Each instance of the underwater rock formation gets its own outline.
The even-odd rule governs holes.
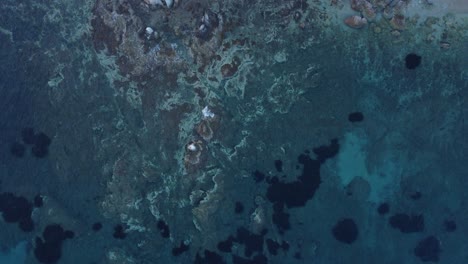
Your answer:
[[[358,29],[363,28],[366,24],[367,26],[367,19],[363,17],[355,15],[353,16],[347,17],[344,21],[344,23],[348,26],[352,28]]]
[[[200,141],[193,141],[195,142],[190,142],[186,145],[185,149],[184,164],[187,171],[193,171],[197,169],[201,165],[203,150],[204,150],[203,143]]]

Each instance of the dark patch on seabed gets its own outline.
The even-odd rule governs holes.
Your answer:
[[[468,139],[467,134],[468,62],[465,58],[468,27],[466,10],[455,0],[438,1],[392,0],[307,1],[109,0],[63,1],[3,0],[0,6],[0,186],[0,263],[92,263],[115,264],[137,263],[256,264],[283,263],[468,263],[466,243],[468,211],[466,206]]]

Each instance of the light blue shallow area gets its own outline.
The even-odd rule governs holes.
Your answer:
[[[4,252],[0,252],[0,264],[24,264],[26,259],[26,254],[27,242],[23,241],[19,243],[13,248],[8,251]]]

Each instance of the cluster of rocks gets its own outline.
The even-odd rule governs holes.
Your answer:
[[[405,17],[403,14],[404,9],[407,5],[407,1],[403,0],[350,0],[351,8],[359,13],[359,15],[351,15],[344,19],[344,23],[350,27],[358,29],[362,28],[368,24],[368,22],[372,22],[377,20],[379,15],[389,21],[389,22],[393,29],[402,30],[405,28]]]
[[[202,155],[204,154],[204,148],[206,148],[206,144],[213,138],[214,133],[213,128],[216,130],[219,125],[220,120],[219,116],[214,114],[211,109],[207,106],[205,106],[202,111],[202,117],[200,122],[196,126],[194,139],[190,140],[185,146],[184,165],[187,172],[194,172],[198,168],[199,168],[204,158]]]

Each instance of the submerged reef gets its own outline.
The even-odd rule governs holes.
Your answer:
[[[18,196],[14,194],[10,193],[0,193],[0,211],[2,214],[4,221],[8,223],[18,223],[18,227],[25,232],[31,232],[34,228],[34,224],[31,216],[33,209],[33,204],[24,197]]]
[[[414,250],[414,255],[418,257],[422,262],[438,262],[440,257],[439,256],[441,251],[441,247],[439,239],[434,236],[429,236],[419,241],[417,245]]]
[[[358,228],[354,220],[349,218],[339,220],[334,227],[333,226],[332,232],[335,238],[339,241],[344,243],[351,244],[358,238]]]
[[[62,245],[65,240],[74,238],[74,232],[69,230],[64,230],[61,225],[56,224],[52,224],[47,226],[44,230],[42,234],[42,238],[36,237],[34,250],[34,254],[37,260],[41,263],[56,263],[61,258],[62,254]]]
[[[383,117],[376,117],[376,109],[389,107],[383,100],[395,101],[402,105],[412,100],[415,90],[407,91],[402,81],[389,89],[389,75],[407,81],[406,69],[419,67],[416,73],[428,65],[409,54],[416,50],[419,56],[426,56],[423,50],[405,48],[403,43],[416,41],[412,30],[423,29],[433,36],[426,47],[440,49],[439,42],[450,42],[448,49],[460,46],[459,38],[452,35],[436,35],[431,27],[442,27],[454,33],[461,27],[450,27],[441,20],[432,23],[428,17],[417,21],[406,11],[413,7],[409,1],[376,1],[358,0],[326,3],[299,0],[290,2],[186,1],[133,1],[99,0],[92,6],[90,40],[99,56],[99,62],[114,73],[107,76],[121,114],[113,118],[113,126],[102,129],[97,159],[103,163],[105,195],[100,201],[99,210],[104,216],[118,219],[126,241],[136,239],[144,242],[139,249],[148,253],[156,247],[166,253],[159,258],[182,262],[209,263],[266,263],[290,258],[312,260],[319,249],[319,239],[285,239],[288,235],[299,236],[298,227],[311,220],[303,215],[305,208],[328,217],[319,224],[327,227],[319,238],[353,246],[366,239],[365,231],[358,230],[362,225],[359,213],[334,215],[319,211],[327,204],[342,199],[365,201],[373,186],[364,176],[346,187],[347,198],[330,194],[338,191],[330,187],[332,167],[341,150],[341,134],[347,129],[367,129]],[[421,232],[425,229],[423,215],[394,214],[387,217],[389,208],[398,208],[389,202],[373,209],[387,222],[386,228],[399,230],[403,233]],[[362,91],[377,82],[386,84],[376,88],[375,99],[358,99],[353,87],[362,85]],[[131,249],[120,249],[109,252],[118,256],[111,264],[130,256]],[[302,152],[305,140],[324,143],[310,151]],[[332,73],[338,71],[353,70],[342,82]],[[290,160],[287,153],[303,153]],[[378,138],[389,132],[381,131],[372,137]],[[319,50],[324,46],[331,47],[326,53]],[[330,135],[338,136],[327,144]],[[390,123],[379,127],[389,130]],[[263,164],[270,159],[271,168]],[[378,197],[380,201],[388,201],[387,197]],[[318,199],[325,205],[316,205]]]
[[[16,141],[11,144],[10,149],[10,153],[14,156],[20,158],[24,157],[27,151],[27,147],[31,146],[31,152],[34,157],[39,158],[45,158],[49,153],[49,147],[52,142],[49,136],[42,132],[36,133],[33,128],[27,127],[22,129],[21,134],[22,143]]]

